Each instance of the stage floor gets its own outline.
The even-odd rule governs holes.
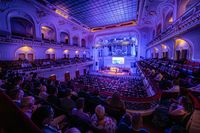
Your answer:
[[[101,71],[97,71],[100,73],[106,75],[121,76],[129,76],[131,75],[127,72],[115,72],[108,70],[99,70]]]

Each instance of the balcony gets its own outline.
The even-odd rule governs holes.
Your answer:
[[[8,35],[4,35],[0,34],[0,43],[9,44],[15,44],[24,46],[23,45],[25,44],[31,46],[49,46],[60,47],[69,48],[73,48],[77,49],[75,48],[84,49],[89,49],[87,48],[77,46],[75,46],[68,44],[70,45],[65,45],[65,44],[61,42],[62,43],[55,42],[57,41],[49,40],[39,40],[32,38],[23,37],[19,36]]]
[[[181,34],[196,26],[200,24],[200,2],[198,2],[198,3],[186,12],[172,24],[161,33],[158,35],[151,41],[147,44],[147,47],[151,47],[161,43],[180,34]]]

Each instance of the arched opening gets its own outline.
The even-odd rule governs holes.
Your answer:
[[[56,40],[56,34],[55,30],[51,27],[47,26],[41,26],[42,39],[45,40],[57,41]]]
[[[75,35],[73,38],[73,45],[75,46],[79,46],[78,39],[77,35],[76,37]]]
[[[65,50],[63,51],[64,59],[69,59],[70,58],[69,51],[70,50]]]
[[[81,42],[81,46],[85,48],[86,48],[86,43],[85,39],[82,39]]]
[[[186,41],[182,39],[176,39],[175,44],[175,59],[178,60],[186,60],[191,59],[192,50],[190,44]]]
[[[35,57],[35,53],[33,49],[31,47],[25,46],[23,47],[22,47],[16,50],[15,55],[16,59],[19,60],[24,60],[33,61]]]
[[[10,19],[11,27],[11,34],[15,36],[19,36],[24,37],[33,38],[35,33],[35,30],[33,22],[30,21],[26,19],[19,17],[13,17]]]
[[[178,11],[177,16],[178,17],[180,17],[182,15],[196,3],[200,1],[198,0],[181,0],[176,4],[178,4],[177,9],[177,13]]]
[[[154,55],[154,58],[158,59],[159,57],[159,52],[158,48],[155,47],[153,50],[154,52],[153,51]]]
[[[167,46],[163,44],[161,45],[162,49],[162,58],[167,59],[169,58],[169,47],[167,47]]]
[[[69,43],[69,34],[64,32],[61,32],[60,37],[60,42],[65,44],[68,45]]]
[[[171,24],[172,24],[174,20],[173,19],[173,10],[169,11],[166,15],[166,16],[164,20],[164,28],[166,28]]]
[[[79,58],[79,51],[77,49],[75,52],[75,58]]]
[[[50,48],[45,51],[46,57],[46,59],[51,59],[55,60],[56,58],[56,54],[55,49],[51,48]]]

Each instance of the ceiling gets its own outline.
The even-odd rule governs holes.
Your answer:
[[[132,21],[137,19],[138,4],[139,0],[40,0],[42,1],[46,1],[51,4],[65,11],[69,16],[73,18],[77,21],[91,28],[106,26]]]

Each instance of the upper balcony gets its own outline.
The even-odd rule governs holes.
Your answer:
[[[199,1],[196,5],[191,8],[180,17],[173,23],[171,25],[158,35],[151,41],[147,44],[147,47],[151,47],[155,45],[159,44],[173,37],[183,33],[196,26],[199,24],[200,24],[200,3]]]
[[[42,39],[38,40],[40,39],[35,39],[30,37],[16,36],[8,34],[0,34],[0,43],[10,44],[14,44],[21,45],[27,44],[31,46],[49,46],[69,48],[80,49],[87,49],[89,48],[79,46],[71,45],[72,44],[67,44],[63,42],[61,42],[59,43],[53,40]]]

